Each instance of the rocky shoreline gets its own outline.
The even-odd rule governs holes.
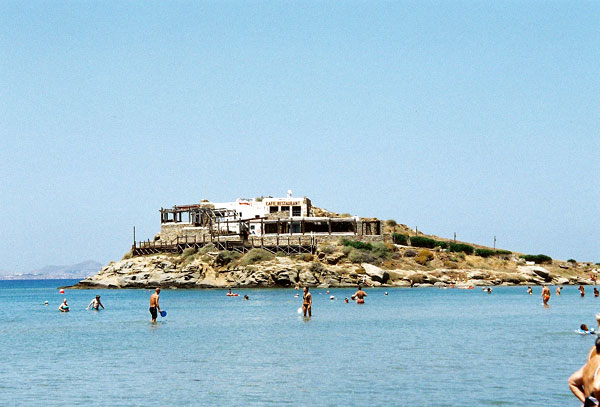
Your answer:
[[[518,259],[504,260],[501,267],[492,261],[480,263],[478,268],[468,261],[453,268],[435,266],[435,262],[425,267],[416,264],[392,262],[377,265],[351,262],[341,253],[320,253],[316,256],[279,256],[249,264],[234,260],[224,261],[222,252],[205,252],[187,256],[163,254],[133,257],[109,263],[96,275],[86,278],[70,288],[82,289],[101,288],[111,289],[159,287],[188,289],[242,287],[292,287],[296,285],[326,288],[333,287],[353,287],[359,284],[375,287],[465,286],[532,285],[548,284],[552,285],[593,284],[590,272],[598,271],[589,267],[569,267],[558,264],[545,265],[529,264]],[[398,264],[406,266],[399,268],[389,267]]]

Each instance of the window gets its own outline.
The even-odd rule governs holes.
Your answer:
[[[278,206],[270,206],[270,213],[274,213],[278,212]]]
[[[301,206],[292,206],[292,216],[301,216]]]

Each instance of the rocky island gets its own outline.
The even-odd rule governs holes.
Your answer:
[[[363,218],[330,212],[312,206],[308,198],[293,199],[289,192],[286,198],[260,198],[217,204],[204,201],[195,205],[176,206],[171,209],[161,209],[161,231],[150,241],[135,243],[123,259],[104,266],[99,273],[81,281],[71,288],[142,288],[159,286],[169,288],[278,287],[303,286],[332,287],[365,286],[449,286],[466,287],[499,285],[592,284],[599,269],[597,264],[555,260],[545,255],[525,255],[423,234],[391,220],[384,222],[374,218]]]

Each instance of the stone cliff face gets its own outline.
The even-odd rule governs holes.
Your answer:
[[[458,269],[436,268],[422,269],[386,269],[367,263],[357,264],[349,261],[339,253],[306,258],[276,257],[270,260],[247,265],[235,260],[223,265],[218,252],[204,254],[200,257],[193,256],[187,259],[178,256],[163,254],[148,256],[141,256],[110,263],[97,274],[81,281],[73,288],[144,288],[153,287],[178,288],[270,287],[310,286],[327,287],[346,287],[361,284],[368,286],[445,286],[449,285],[466,286],[516,285],[563,284],[589,284],[594,283],[581,273],[567,277],[557,274],[553,269],[535,265],[515,265],[510,269],[496,270],[478,268]]]

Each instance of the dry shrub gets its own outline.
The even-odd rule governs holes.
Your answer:
[[[426,249],[421,249],[423,250],[420,250],[415,260],[418,264],[424,265],[428,263],[429,261],[433,260],[434,256],[432,252]]]

